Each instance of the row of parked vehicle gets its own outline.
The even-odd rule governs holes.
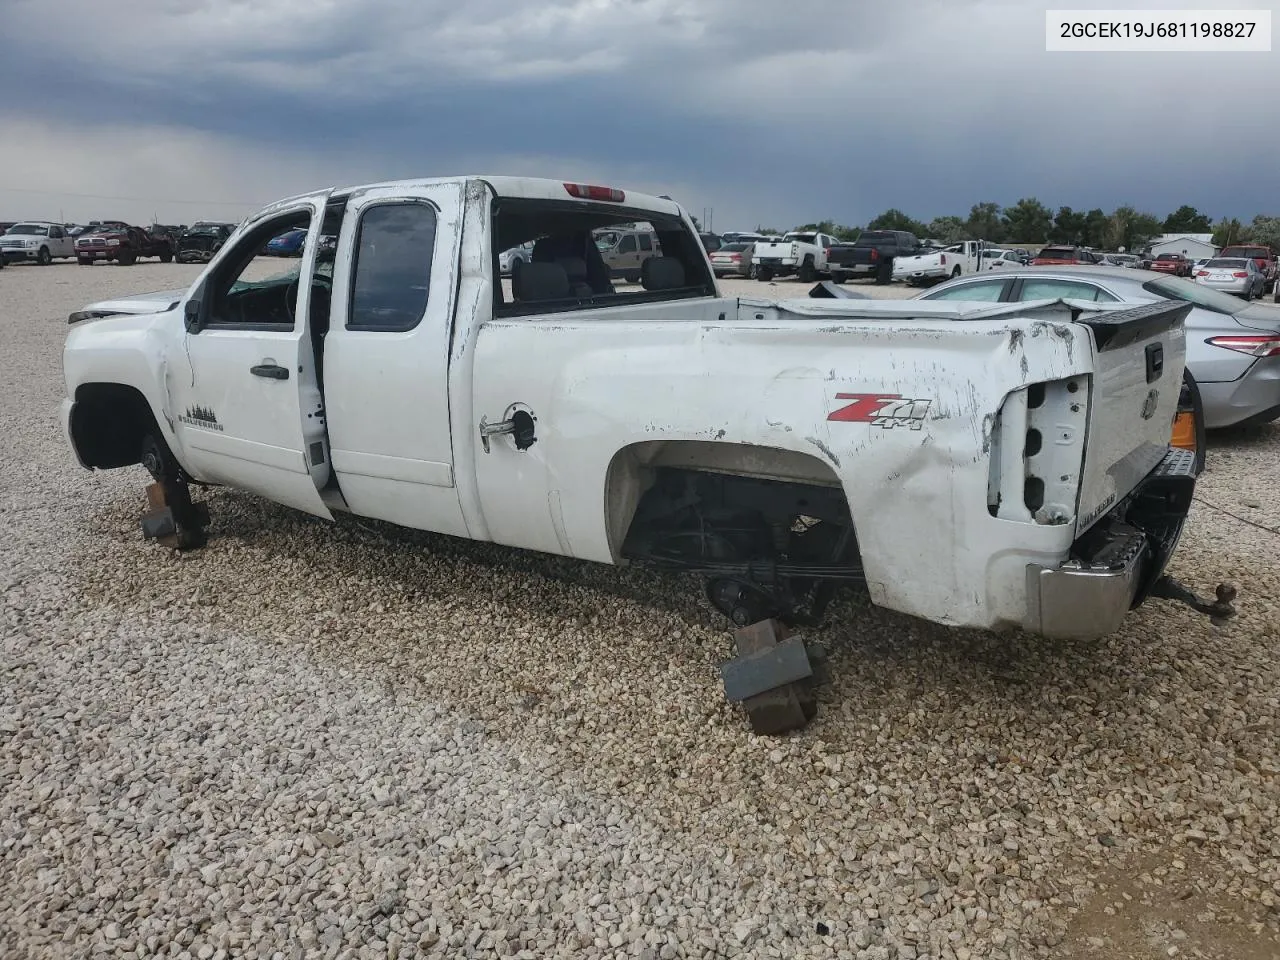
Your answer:
[[[1216,257],[1192,260],[1179,253],[1145,254],[1101,252],[1077,245],[1047,245],[1034,254],[1023,248],[1003,248],[980,241],[967,241],[945,246],[921,240],[906,231],[866,231],[850,244],[823,233],[798,231],[774,238],[751,234],[726,234],[714,248],[707,246],[713,268],[718,276],[738,276],[764,280],[793,275],[806,282],[825,277],[840,285],[850,279],[874,279],[878,282],[904,281],[912,285],[927,285],[979,272],[1029,266],[1099,266],[1148,270],[1180,277],[1250,300],[1269,294],[1279,303],[1277,256],[1268,245],[1240,244],[1224,247]]]
[[[145,228],[116,220],[94,221],[87,225],[63,224],[45,221],[26,221],[0,224],[0,266],[14,262],[28,262],[46,266],[58,259],[75,259],[82,266],[104,261],[128,265],[145,258],[155,258],[163,262],[208,262],[234,230],[237,224],[223,222],[199,221],[189,226],[157,225]]]

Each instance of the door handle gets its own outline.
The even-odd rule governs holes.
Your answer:
[[[289,377],[289,370],[285,367],[276,364],[273,362],[269,361],[251,367],[250,371],[253,375],[266,378],[281,380],[287,380]]]

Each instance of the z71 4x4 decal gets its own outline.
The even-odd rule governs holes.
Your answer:
[[[905,426],[919,431],[932,400],[903,398],[900,394],[880,394],[836,393],[836,400],[853,401],[829,413],[828,421],[850,423],[866,423],[887,429],[899,426]]]

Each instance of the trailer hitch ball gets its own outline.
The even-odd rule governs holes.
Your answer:
[[[1219,627],[1238,614],[1234,602],[1238,594],[1237,588],[1231,583],[1219,583],[1215,589],[1215,599],[1211,601],[1203,598],[1174,578],[1166,575],[1157,580],[1151,591],[1151,596],[1178,601],[1209,617],[1212,624]]]

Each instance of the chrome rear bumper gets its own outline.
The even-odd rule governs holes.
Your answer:
[[[1069,560],[1052,569],[1034,563],[1027,567],[1028,612],[1024,626],[1031,632],[1051,638],[1088,639],[1106,635],[1118,629],[1127,613],[1147,598],[1175,550],[1191,503],[1195,484],[1195,456],[1193,452],[1172,447],[1161,463],[1123,500],[1073,544]]]

